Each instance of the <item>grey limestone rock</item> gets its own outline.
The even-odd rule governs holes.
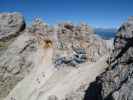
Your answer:
[[[92,83],[90,87],[89,87],[85,97],[85,100],[90,100],[88,99],[95,100],[133,100],[133,76],[132,78],[133,74],[133,27],[132,18],[131,18],[119,28],[114,41],[114,49],[110,57],[107,62],[108,62],[109,66],[104,73],[97,77],[96,81]],[[95,94],[95,98],[94,96]]]
[[[25,22],[23,17],[20,13],[16,12],[12,13],[1,13],[0,16],[0,40],[3,41],[1,40],[5,41],[9,39],[19,35],[21,31],[23,31],[25,28]]]

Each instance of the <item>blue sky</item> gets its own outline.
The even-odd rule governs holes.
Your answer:
[[[40,17],[44,19],[47,23],[52,24],[53,24],[64,21],[71,21],[75,23],[85,22],[92,26],[93,27],[102,27],[106,28],[119,27],[121,23],[122,23],[127,20],[128,16],[133,16],[133,0],[0,0],[0,12],[10,12],[17,11],[21,12],[24,16],[27,22],[27,23],[31,23],[32,20],[36,17]]]

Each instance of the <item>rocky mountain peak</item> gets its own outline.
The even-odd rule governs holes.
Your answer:
[[[110,58],[108,60],[108,65],[109,63],[107,70],[99,76],[97,77],[96,81],[92,83],[88,89],[87,93],[85,97],[85,100],[122,100],[132,100],[133,98],[133,85],[132,87],[133,79],[133,43],[133,23],[131,23],[132,20],[130,19],[119,28],[116,35],[114,42],[114,49],[112,53]],[[95,94],[95,98],[94,96]]]
[[[1,22],[0,27],[0,40],[6,40],[6,38],[11,38],[18,35],[19,32],[25,29],[25,22],[23,16],[19,13],[16,12],[12,13],[1,13],[0,16],[0,24]]]
[[[133,16],[130,16],[128,19],[129,22],[132,22],[133,20]]]
[[[72,92],[77,93],[78,88],[80,92],[84,93],[84,91],[81,91],[82,86],[86,86],[88,77],[90,77],[90,73],[86,70],[94,70],[93,77],[89,80],[91,81],[100,73],[103,71],[106,66],[105,59],[112,49],[113,46],[108,44],[112,44],[112,41],[103,39],[95,34],[94,30],[88,25],[83,23],[79,25],[74,25],[76,24],[66,22],[56,25],[52,27],[50,26],[40,19],[35,19],[31,26],[26,26],[24,19],[22,15],[18,13],[0,13],[0,32],[5,35],[0,35],[1,39],[6,41],[1,42],[4,43],[11,39],[13,41],[9,41],[9,43],[2,51],[0,50],[1,55],[0,58],[0,92],[0,98],[1,100],[5,97],[11,92],[11,98],[9,95],[9,100],[19,97],[16,100],[20,99],[19,95],[22,95],[21,100],[27,100],[24,98],[28,98],[30,94],[34,95],[33,91],[36,92],[36,88],[39,94],[40,88],[41,86],[44,91],[50,87],[54,91],[54,87],[55,87],[58,92],[55,93],[58,98],[66,98]],[[98,67],[97,65],[98,70],[95,70],[93,63],[95,63],[99,61],[98,64],[101,64],[105,67]],[[20,89],[23,87],[18,88],[16,87],[19,83],[26,88]],[[16,92],[22,90],[27,92],[23,97],[22,92]],[[69,83],[64,87],[64,81]],[[60,84],[62,88],[54,86]],[[89,67],[89,64],[92,64],[91,67]],[[67,88],[67,91],[62,90]],[[76,80],[79,82],[75,84]],[[40,62],[43,60],[45,63]],[[12,38],[6,38],[10,36]],[[34,83],[34,86],[30,85]],[[15,91],[19,88],[20,90]],[[45,97],[49,96],[42,95]],[[102,58],[103,60],[98,60]],[[12,94],[17,93],[12,96]],[[30,79],[27,78],[30,76]],[[48,85],[45,87],[42,86]],[[1,50],[1,45],[0,48]]]

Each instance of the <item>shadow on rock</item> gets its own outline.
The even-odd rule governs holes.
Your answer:
[[[91,83],[87,90],[85,91],[85,95],[83,100],[103,100],[101,94],[101,84],[96,82],[92,82],[94,83]]]

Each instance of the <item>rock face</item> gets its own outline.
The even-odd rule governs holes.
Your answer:
[[[30,27],[25,27],[25,24],[24,19],[22,15],[18,13],[3,13],[1,14],[0,15],[0,48],[4,49],[0,51],[0,100],[1,100],[9,94],[12,89],[16,86],[16,84],[26,77],[31,72],[34,67],[38,67],[38,63],[36,63],[35,59],[35,57],[38,62],[41,58],[37,58],[33,55],[38,51],[38,40],[41,45],[42,40],[41,42],[42,37],[46,39],[49,38],[53,43],[54,54],[53,57],[53,62],[52,63],[55,70],[57,71],[56,66],[60,68],[57,72],[55,71],[54,75],[49,79],[48,84],[46,80],[46,85],[51,88],[55,86],[54,82],[58,83],[58,82],[62,81],[62,85],[61,83],[62,88],[61,90],[57,87],[58,92],[63,91],[63,87],[64,77],[69,77],[65,80],[71,80],[70,85],[66,84],[67,89],[66,93],[68,93],[71,89],[74,93],[67,96],[71,98],[71,99],[76,98],[80,90],[79,91],[75,93],[71,88],[74,82],[81,76],[81,80],[79,80],[79,84],[77,83],[75,84],[76,88],[81,88],[80,87],[80,85],[83,85],[81,81],[83,80],[84,81],[90,75],[87,71],[86,69],[90,69],[86,63],[92,63],[97,62],[100,58],[109,53],[112,48],[112,41],[104,40],[95,34],[95,32],[88,25],[84,24],[83,23],[78,26],[74,25],[71,23],[64,23],[57,25],[53,27],[50,27],[40,19],[36,19]],[[95,74],[95,69],[93,75],[95,76],[90,80],[92,81],[104,68],[97,67],[99,68],[97,72]],[[70,67],[72,66],[76,66],[81,64],[85,64],[85,68],[82,69],[82,67],[79,69],[75,67]],[[52,99],[57,100],[56,95],[55,97],[54,95],[49,97],[50,100]],[[49,74],[53,75],[48,71],[46,75],[46,76],[50,77]],[[106,67],[105,60],[103,60],[102,64]],[[83,98],[84,91],[81,92],[82,96],[83,97],[79,96],[79,98]],[[72,77],[74,73],[75,77],[72,78],[72,82],[70,77]],[[4,43],[8,44],[6,46],[2,43]],[[62,67],[65,63],[66,67]],[[47,90],[47,86],[43,88]],[[41,56],[40,52],[38,55]],[[88,75],[88,76],[84,76],[85,74]],[[82,71],[80,74],[80,70]],[[84,75],[84,71],[86,72]],[[101,63],[100,61],[98,64]],[[50,70],[52,73],[53,71]],[[64,95],[66,95],[65,92]],[[3,45],[5,46],[4,48]],[[44,74],[43,77],[45,76]]]
[[[73,55],[69,57],[65,57],[57,58],[55,61],[56,66],[60,66],[62,64],[70,65],[71,66],[75,66],[82,63],[86,62],[87,58],[86,55],[86,51],[82,48],[75,48],[74,53]]]
[[[21,32],[22,31],[25,29],[25,22],[23,16],[19,13],[1,13],[0,16],[0,56],[3,52],[1,51],[5,51],[9,45],[13,42],[14,38],[18,36]]]
[[[133,100],[133,63],[133,20],[131,17],[129,20],[120,27],[116,35],[114,42],[114,49],[111,56],[108,61],[109,67],[107,70],[98,77],[97,78],[96,82],[92,83],[88,90],[86,94],[85,100],[122,100]],[[95,94],[95,98],[94,96]]]
[[[6,96],[13,87],[22,79],[27,75],[33,66],[33,60],[30,59],[33,57],[31,57],[36,50],[36,41],[32,34],[29,33],[31,32],[25,31],[25,23],[24,19],[22,15],[18,13],[1,13],[0,16],[0,91],[3,91],[1,92],[0,93],[0,99],[1,99]]]
[[[2,97],[6,95],[7,95],[8,92],[15,86],[17,82],[24,78],[24,76],[25,76],[29,73],[33,66],[33,63],[32,56],[36,50],[36,42],[34,37],[29,34],[29,36],[27,33],[23,33],[23,34],[16,38],[16,39],[8,48],[0,58],[0,91],[4,91],[2,92],[0,92],[0,97]]]
[[[108,46],[107,42],[109,42],[108,40],[104,40],[100,37],[96,35],[94,31],[87,25],[85,24],[81,24],[78,26],[76,26],[71,23],[62,23],[57,26],[57,31],[55,31],[59,34],[57,34],[58,40],[58,46],[60,50],[67,51],[66,54],[68,57],[65,56],[65,58],[74,58],[71,56],[75,55],[72,53],[76,51],[73,48],[81,49],[80,48],[85,50],[86,55],[85,55],[87,59],[86,60],[86,61],[95,62],[102,56],[112,49],[113,46]],[[65,62],[64,60],[63,62]],[[64,59],[64,56],[63,57]]]
[[[20,32],[21,31],[25,28],[25,24],[23,16],[19,13],[1,13],[0,16],[0,40],[5,40],[13,37],[18,35]]]

